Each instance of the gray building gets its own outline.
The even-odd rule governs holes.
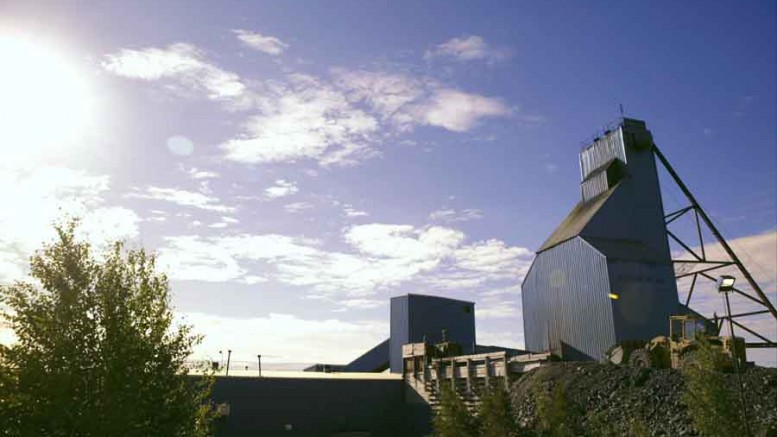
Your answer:
[[[537,251],[537,255],[522,285],[524,328],[527,349],[533,351],[549,350],[570,360],[599,360],[610,346],[622,340],[647,339],[668,332],[668,317],[672,314],[688,311],[679,305],[664,219],[664,214],[656,166],[652,151],[652,136],[642,120],[622,119],[617,125],[580,151],[581,185],[581,200]]]
[[[391,298],[389,353],[390,357],[390,368],[392,373],[402,373],[402,344],[422,342],[425,338],[428,343],[434,344],[442,341],[442,330],[446,328],[448,340],[456,342],[462,346],[463,354],[475,354],[475,316],[474,303],[442,297],[412,294]]]

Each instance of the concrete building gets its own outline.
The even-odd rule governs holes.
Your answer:
[[[652,151],[653,138],[643,121],[623,118],[615,127],[583,148],[580,154],[581,182],[581,200],[537,251],[537,255],[522,285],[523,312],[526,348],[533,351],[551,351],[569,360],[600,360],[609,347],[622,340],[645,339],[668,332],[668,316],[688,310],[680,307],[664,220],[664,214],[657,171]]]

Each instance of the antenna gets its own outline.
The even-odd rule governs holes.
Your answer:
[[[619,109],[621,117],[625,116],[624,115],[624,109],[622,104],[620,102],[619,104]]]

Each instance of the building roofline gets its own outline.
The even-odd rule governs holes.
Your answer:
[[[442,300],[446,300],[463,303],[467,303],[475,305],[475,302],[458,299],[447,297],[442,296],[425,294],[415,293],[408,293],[403,295],[391,297],[392,300],[397,298],[412,297],[421,297],[438,299]]]

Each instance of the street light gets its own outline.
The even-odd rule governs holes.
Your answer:
[[[746,403],[744,396],[744,386],[742,382],[739,367],[739,354],[737,350],[738,344],[734,332],[734,326],[730,308],[729,293],[735,290],[735,286],[736,278],[729,275],[723,275],[718,278],[717,284],[718,292],[724,295],[731,339],[734,367],[739,385],[740,399],[747,435],[751,435],[749,427],[749,423],[747,414]]]
[[[727,275],[723,275],[718,278],[717,284],[719,292],[729,293],[728,292],[734,291],[734,286],[736,281],[735,277]]]

